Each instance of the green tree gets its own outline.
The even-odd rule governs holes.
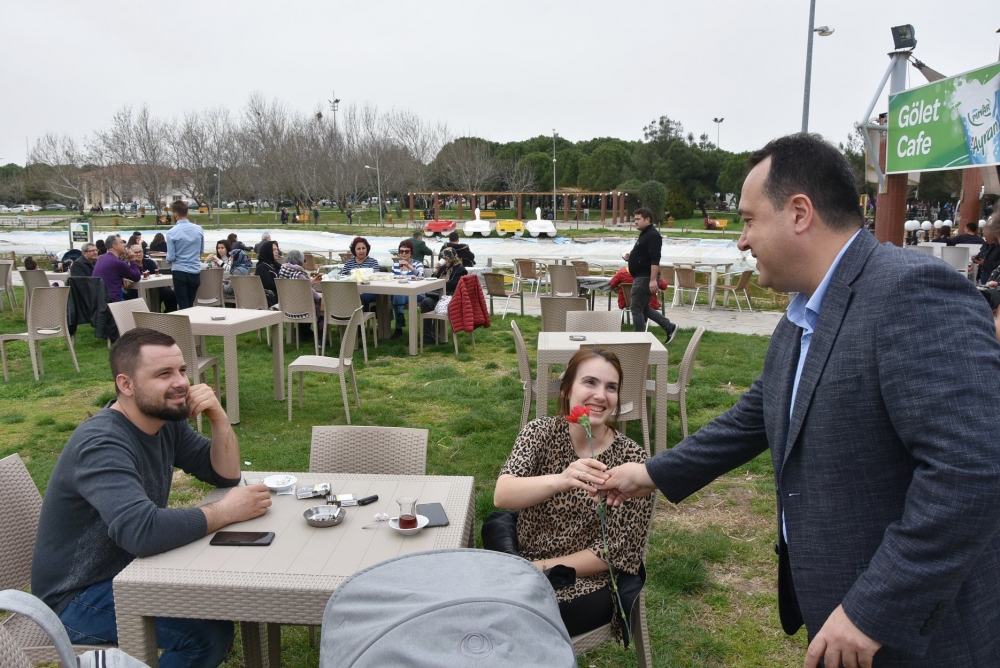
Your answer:
[[[520,160],[518,164],[530,170],[533,175],[538,188],[542,191],[552,191],[552,170],[551,153],[534,152],[526,155]]]
[[[732,193],[739,197],[741,193],[744,180],[748,172],[747,165],[747,159],[749,156],[749,152],[729,155],[726,159],[719,174],[717,181],[717,187],[724,198],[726,194]]]
[[[639,188],[638,195],[642,206],[649,208],[653,214],[653,222],[658,225],[662,220],[666,202],[667,195],[667,191],[664,185],[657,181],[648,181]]]
[[[576,187],[579,181],[580,167],[581,161],[584,157],[583,153],[573,148],[563,151],[557,151],[557,180],[559,187]]]
[[[666,198],[666,210],[670,211],[672,216],[676,219],[692,218],[693,214],[693,205],[691,201],[680,187],[674,186],[668,190]]]
[[[578,185],[585,190],[606,191],[611,189],[622,180],[624,168],[631,163],[629,152],[625,146],[615,142],[606,142],[594,150],[589,156],[585,155],[581,158]]]

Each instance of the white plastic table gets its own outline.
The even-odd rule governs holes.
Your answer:
[[[280,311],[241,309],[196,306],[176,311],[177,314],[189,316],[193,335],[198,336],[222,336],[224,343],[224,359],[227,414],[231,423],[237,425],[240,421],[239,378],[236,336],[257,330],[264,327],[271,327],[271,338],[274,379],[274,400],[284,401],[283,324],[283,315]],[[225,320],[213,320],[212,317],[225,316]]]

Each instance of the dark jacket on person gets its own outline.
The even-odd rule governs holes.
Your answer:
[[[964,233],[948,239],[946,242],[948,246],[954,246],[958,244],[986,244],[985,239],[981,236],[972,234]]]
[[[433,259],[434,255],[433,251],[429,248],[423,239],[411,238],[414,247],[413,250],[413,257],[415,260],[419,260],[427,267],[427,263],[424,259],[425,257],[429,257]]]
[[[277,294],[275,280],[278,276],[280,265],[270,263],[262,261],[258,261],[255,270],[255,275],[261,278],[262,285],[265,290],[269,290]]]
[[[640,232],[639,236],[633,248],[630,252],[628,263],[628,269],[633,278],[651,276],[651,266],[660,264],[662,244],[662,237],[654,225],[650,224]]]
[[[83,257],[81,257],[74,261],[70,267],[69,273],[70,277],[92,277],[95,266]]]
[[[990,277],[1000,266],[1000,243],[995,244],[985,244],[980,250],[976,257],[981,257],[984,261],[980,267],[979,277]]]
[[[154,242],[150,245],[148,250],[152,252],[165,253],[167,252],[167,247],[165,240],[161,242]]]
[[[456,289],[460,279],[468,273],[464,266],[460,264],[455,264],[452,268],[450,275],[447,272],[447,266],[443,265],[435,274],[435,278],[447,278],[446,289],[446,295],[453,295]]]
[[[71,276],[65,281],[70,290],[70,297],[67,307],[67,319],[70,335],[75,335],[77,328],[80,324],[89,324],[93,326],[95,338],[105,338],[115,342],[118,337],[118,332],[108,305],[109,297],[105,283],[102,278],[89,276]]]
[[[455,242],[448,242],[441,248],[451,248],[454,250],[464,266],[475,266],[475,256],[468,245],[466,244]]]

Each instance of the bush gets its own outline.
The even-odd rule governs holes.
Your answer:
[[[680,188],[674,187],[667,192],[665,208],[670,211],[672,216],[677,220],[689,218],[693,217],[693,205]]]
[[[657,181],[651,180],[642,185],[638,193],[642,206],[649,208],[653,214],[653,223],[659,225],[662,221],[667,195],[667,191],[664,185]]]

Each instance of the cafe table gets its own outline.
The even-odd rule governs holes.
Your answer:
[[[271,326],[271,339],[274,381],[274,400],[284,401],[283,322],[283,314],[278,311],[195,306],[175,312],[189,317],[193,336],[223,336],[226,397],[226,410],[231,424],[240,423],[239,379],[237,349],[237,335]]]
[[[666,449],[668,364],[668,352],[662,341],[652,333],[646,332],[540,332],[538,336],[537,351],[537,388],[536,417],[547,416],[548,404],[548,385],[546,381],[550,376],[551,366],[555,364],[565,365],[579,349],[580,345],[642,343],[647,341],[651,344],[648,364],[656,369],[654,402],[655,408],[655,419],[653,445],[653,452]],[[587,337],[582,341],[574,341],[568,337],[581,335]]]
[[[358,284],[359,294],[376,294],[376,316],[378,324],[378,337],[384,339],[389,338],[393,332],[394,324],[394,316],[391,300],[391,295],[403,295],[409,297],[409,354],[414,356],[419,355],[418,324],[421,317],[420,306],[416,298],[418,294],[424,294],[435,291],[443,294],[446,288],[447,281],[443,279],[429,279],[415,280],[411,279],[406,281],[392,279],[384,280],[372,280],[365,284]],[[386,276],[392,276],[384,271],[380,273]]]
[[[554,263],[562,265],[568,264],[574,261],[583,259],[583,256],[557,255],[552,255],[548,256],[534,256],[529,259],[545,263]]]
[[[173,286],[172,275],[152,275],[144,278],[132,285],[132,289],[138,290],[145,301],[150,311],[155,313],[160,311],[160,303],[159,288]]]
[[[723,274],[727,285],[730,279],[729,270],[733,265],[733,262],[721,262],[717,263],[703,262],[693,263],[675,262],[671,266],[695,269],[710,269],[710,279],[708,285],[708,299],[709,309],[713,310],[715,306],[715,298],[717,289],[719,274]],[[680,302],[681,292],[675,289],[673,297],[672,306],[677,306]],[[678,281],[675,272],[674,281],[674,286],[678,285]],[[722,271],[718,271],[721,267]]]
[[[355,572],[394,557],[426,550],[475,547],[475,480],[469,476],[429,476],[334,473],[292,473],[301,485],[330,482],[333,494],[350,493],[359,498],[378,494],[378,501],[365,506],[345,508],[346,517],[339,525],[322,528],[308,526],[302,512],[323,502],[318,498],[298,500],[294,495],[272,495],[273,504],[264,516],[225,527],[229,531],[274,531],[275,537],[270,546],[210,546],[210,534],[190,544],[153,557],[136,558],[113,579],[120,648],[153,668],[157,666],[155,616],[240,621],[246,666],[258,666],[267,658],[261,650],[260,625],[267,622],[270,665],[279,666],[280,624],[321,625],[327,602],[337,587]],[[385,522],[375,522],[374,513],[398,514],[397,497],[416,496],[420,503],[441,503],[450,522],[446,527],[427,528],[412,536],[402,536]],[[201,503],[217,502],[227,490],[212,490]],[[273,472],[244,473],[244,479],[262,479]]]
[[[46,277],[49,281],[56,281],[65,286],[67,280],[69,276],[69,272],[45,271]]]

